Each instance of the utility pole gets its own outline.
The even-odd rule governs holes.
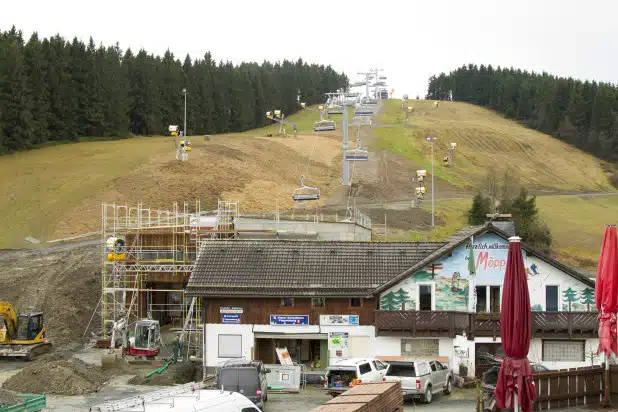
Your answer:
[[[348,148],[348,112],[347,101],[344,100],[342,106],[343,113],[342,116],[342,128],[343,142],[342,146],[343,166],[343,185],[348,186],[350,185],[349,163],[346,159],[346,156]]]
[[[434,142],[438,138],[434,136],[427,136],[426,138],[429,143],[430,143],[431,151],[432,170],[431,174],[432,184],[432,205],[431,222],[431,226],[434,227],[435,225],[435,196],[434,173]]]
[[[187,89],[183,87],[182,91],[184,95],[184,132],[185,140],[187,137]]]

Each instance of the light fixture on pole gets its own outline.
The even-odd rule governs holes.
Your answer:
[[[435,140],[437,140],[437,137],[433,136],[427,136],[426,138],[429,143],[430,143],[431,151],[432,173],[431,172],[432,190],[432,203],[431,222],[431,226],[434,227],[435,225],[435,196],[434,173],[434,154],[433,156],[434,151],[433,148]]]
[[[182,91],[184,95],[184,126],[183,133],[186,139],[187,133],[187,89],[183,87]]]

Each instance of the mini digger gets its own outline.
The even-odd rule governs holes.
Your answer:
[[[23,358],[26,360],[30,360],[51,350],[51,344],[46,336],[46,330],[43,324],[43,316],[42,312],[37,312],[17,313],[11,304],[7,302],[0,302],[0,356]]]

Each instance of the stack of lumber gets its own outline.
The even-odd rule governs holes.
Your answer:
[[[312,412],[372,412],[376,411],[385,412],[398,412],[403,411],[403,399],[401,386],[400,382],[367,382],[352,388],[348,390],[321,406],[312,410]]]

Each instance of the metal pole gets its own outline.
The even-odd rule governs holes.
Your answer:
[[[186,88],[184,91],[184,135],[186,140],[187,134],[188,136],[187,129],[187,114],[186,116],[187,110],[187,97]]]
[[[434,175],[434,167],[433,142],[433,138],[430,142],[431,147],[432,169],[432,207],[431,226],[434,227],[435,225],[435,196]]]
[[[343,169],[343,185],[348,186],[350,185],[349,168],[349,162],[345,160],[348,148],[348,111],[346,102],[344,101],[342,105],[343,114],[342,117],[342,128],[343,142],[342,147]]]
[[[605,363],[604,374],[604,400],[603,405],[607,407],[611,405],[610,393],[609,380],[609,357],[606,352],[605,354],[604,352]]]

